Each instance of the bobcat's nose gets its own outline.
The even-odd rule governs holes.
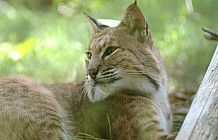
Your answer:
[[[92,69],[88,69],[88,72],[89,76],[93,79],[95,79],[97,74],[98,74],[98,70],[94,68],[90,68]]]

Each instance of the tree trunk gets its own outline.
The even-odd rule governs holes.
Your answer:
[[[218,140],[218,44],[217,47],[213,57],[207,71],[205,75],[198,91],[193,101],[189,111],[179,132],[176,138],[176,140]]]

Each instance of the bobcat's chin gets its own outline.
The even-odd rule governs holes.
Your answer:
[[[103,100],[109,96],[114,94],[117,89],[116,86],[116,84],[120,81],[118,80],[108,83],[99,83],[99,82],[92,79],[88,76],[88,77],[85,84],[86,86],[86,91],[88,95],[88,97],[91,102],[95,102]]]
[[[111,96],[111,92],[105,92],[103,88],[102,90],[101,87],[97,85],[98,86],[92,87],[91,88],[88,92],[88,97],[91,102],[95,102],[103,100],[109,96],[110,94]]]

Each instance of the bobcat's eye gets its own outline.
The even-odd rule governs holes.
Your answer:
[[[92,53],[90,52],[86,52],[86,59],[89,60],[91,59],[92,55]]]
[[[111,55],[117,48],[118,47],[113,47],[111,46],[107,48],[104,53],[102,57],[103,59],[107,56]]]

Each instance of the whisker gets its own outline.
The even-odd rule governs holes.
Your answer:
[[[138,75],[145,75],[147,73],[143,72],[124,72],[125,74]],[[151,73],[147,74],[148,75],[155,76],[156,77],[160,77],[160,76],[153,74],[149,74]]]
[[[123,74],[130,75],[147,75],[151,76],[156,79],[162,79],[167,80],[167,78],[165,77],[160,76],[160,75],[148,73],[150,74],[148,74],[143,71],[131,70],[129,70],[123,69],[122,72]]]
[[[137,74],[141,75],[142,74],[147,74],[143,71],[131,70],[124,70],[121,72],[124,72],[126,74],[133,74],[137,75]],[[162,77],[156,74],[153,74],[149,73],[148,75],[156,76],[157,77]]]
[[[81,92],[79,100],[82,101],[82,98],[84,101],[87,94],[86,90],[88,86],[88,85],[85,81],[81,89]]]
[[[122,69],[122,71],[129,72],[144,73],[145,71],[138,70],[126,69]]]

